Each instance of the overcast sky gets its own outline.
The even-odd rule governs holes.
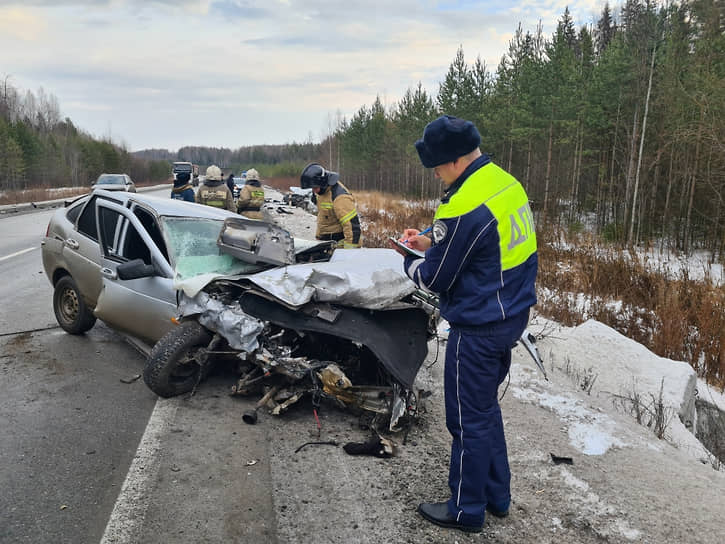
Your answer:
[[[109,137],[133,151],[151,147],[175,150],[187,144],[234,148],[261,143],[278,144],[322,139],[338,113],[348,117],[362,105],[370,105],[378,94],[387,106],[420,81],[433,96],[461,45],[469,65],[479,56],[494,71],[518,24],[533,32],[540,19],[549,37],[567,4],[577,26],[596,22],[605,0],[442,1],[426,0],[177,0],[21,0],[0,0],[0,75],[21,91],[42,89],[58,98],[62,115],[97,137]]]

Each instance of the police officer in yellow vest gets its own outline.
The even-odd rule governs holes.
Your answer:
[[[206,178],[204,182],[199,188],[196,195],[196,202],[210,206],[226,209],[235,213],[236,209],[234,203],[233,195],[222,178],[222,173],[219,167],[215,165],[210,165],[206,171]]]
[[[237,202],[237,213],[252,219],[263,219],[263,213],[261,209],[264,202],[265,194],[264,190],[261,186],[259,175],[256,169],[252,168],[247,171],[246,176],[246,182],[240,192]]]
[[[471,532],[481,532],[486,512],[500,518],[508,515],[510,503],[510,473],[502,418],[497,396],[499,387],[509,370],[512,348],[527,326],[530,307],[536,303],[537,246],[532,215],[526,192],[519,182],[479,151],[480,135],[474,124],[447,114],[427,124],[422,139],[414,143],[424,167],[433,169],[446,188],[434,218],[431,240],[414,229],[406,229],[404,237],[410,247],[426,252],[424,258],[405,256],[404,267],[408,276],[421,288],[439,294],[441,315],[451,324],[446,351],[444,387],[447,427],[452,437],[449,477],[450,497],[446,502],[420,503],[418,511],[425,519],[440,526]]]
[[[301,175],[301,188],[311,188],[316,193],[318,211],[316,239],[321,240],[336,240],[338,247],[347,248],[360,248],[362,243],[361,228],[354,198],[344,185],[340,182],[338,173],[325,170],[319,163],[311,163],[305,167]]]

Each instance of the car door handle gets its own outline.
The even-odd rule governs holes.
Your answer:
[[[101,269],[101,275],[106,278],[109,279],[113,280],[117,279],[117,275],[116,271],[106,267],[102,268]]]
[[[69,247],[70,249],[77,250],[79,247],[79,243],[75,240],[71,238],[69,238],[65,240],[65,245]]]

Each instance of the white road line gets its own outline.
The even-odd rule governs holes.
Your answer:
[[[23,254],[34,250],[38,248],[36,247],[31,247],[2,257],[0,257],[0,261],[3,261]]]
[[[131,544],[140,541],[140,534],[148,507],[152,499],[153,484],[159,469],[159,458],[162,437],[167,433],[174,419],[178,405],[177,399],[159,399],[154,408],[110,517],[100,544]]]

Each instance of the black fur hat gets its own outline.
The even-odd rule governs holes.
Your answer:
[[[424,167],[431,168],[447,163],[467,154],[477,148],[481,142],[480,135],[473,122],[447,115],[443,115],[428,124],[425,128],[423,138],[416,141],[415,146]]]

